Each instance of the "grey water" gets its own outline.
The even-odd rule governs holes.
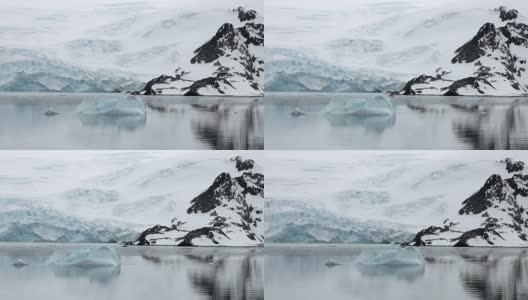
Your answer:
[[[302,299],[329,299],[336,300],[343,299],[366,300],[392,299],[465,300],[489,300],[493,299],[510,300],[528,299],[528,250],[517,248],[468,248],[434,247],[420,248],[425,258],[425,267],[378,266],[366,268],[355,264],[355,260],[362,251],[372,252],[379,248],[398,247],[385,245],[329,245],[287,244],[266,244],[265,253],[265,285],[266,298],[277,300]],[[343,264],[329,268],[324,264],[330,259]]]
[[[265,93],[265,149],[396,149],[419,150],[435,149],[511,150],[528,149],[528,97],[453,97],[431,96],[394,96],[390,97],[395,105],[395,114],[391,116],[342,116],[338,117],[319,113],[331,101],[346,101],[353,98],[370,96],[366,94],[326,93]],[[308,114],[297,116],[290,114],[297,108]]]
[[[147,116],[107,116],[85,117],[74,112],[80,102],[116,97],[112,94],[32,93],[0,93],[0,149],[67,149],[125,149],[129,150],[138,149],[182,149],[245,150],[264,149],[264,110],[262,98],[242,97],[199,97],[153,96],[144,97],[147,104]],[[60,113],[49,116],[44,113],[50,108]]]
[[[158,299],[221,299],[260,300],[264,299],[263,280],[264,273],[263,264],[263,250],[258,248],[188,248],[166,247],[117,247],[121,257],[121,267],[50,267],[44,263],[54,252],[66,252],[75,248],[86,248],[100,246],[92,244],[34,244],[0,243],[0,299],[9,300],[29,300],[40,299],[44,300],[109,299],[127,299],[131,300]],[[12,265],[19,258],[29,264],[23,267],[17,267]]]

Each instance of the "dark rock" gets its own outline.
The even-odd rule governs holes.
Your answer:
[[[504,183],[500,175],[495,174],[488,178],[488,179],[482,188],[477,192],[467,199],[462,202],[464,206],[459,212],[460,215],[465,214],[479,214],[483,212],[490,207],[491,207],[498,202],[505,200],[507,193],[505,188]]]
[[[500,6],[500,7],[495,9],[495,11],[499,11],[499,15],[501,20],[504,21],[515,20],[518,16],[518,10],[514,9],[512,9],[508,10],[505,6]]]
[[[233,11],[238,12],[238,19],[242,22],[253,20],[256,18],[257,14],[258,13],[254,10],[246,10],[246,9],[242,7],[239,7]]]
[[[508,158],[506,160],[505,158],[506,168],[506,169],[508,172],[509,173],[522,171],[523,170],[525,165],[523,161],[513,161],[512,159]]]
[[[149,246],[151,243],[148,241],[147,236],[153,234],[161,233],[166,232],[173,230],[173,228],[160,225],[155,226],[147,229],[141,233],[134,243],[126,243],[126,245],[130,245],[134,244],[140,246]]]
[[[486,54],[486,49],[494,49],[498,48],[500,43],[500,39],[498,39],[498,31],[493,23],[485,23],[479,30],[477,34],[468,42],[456,50],[457,55],[452,59],[451,63],[469,63],[474,61]]]
[[[255,164],[254,160],[250,159],[245,159],[241,156],[237,156],[231,160],[234,160],[236,164],[236,168],[238,171],[242,171],[249,170],[253,169],[253,168]]]
[[[234,183],[229,173],[221,173],[215,180],[211,186],[204,192],[192,200],[191,201],[192,205],[187,211],[188,214],[195,213],[206,213],[212,210],[218,206],[222,204],[222,199],[230,199],[234,197],[235,193],[235,188]]]
[[[233,25],[229,23],[226,23],[220,27],[217,32],[213,37],[213,38],[200,47],[194,51],[195,56],[191,60],[191,64],[198,63],[208,63],[212,62],[225,54],[226,49],[234,50],[237,47],[235,39],[236,35],[235,29]]]
[[[459,96],[458,90],[461,88],[470,87],[476,90],[481,94],[485,94],[485,92],[480,88],[484,85],[487,85],[493,88],[494,88],[492,84],[486,79],[485,78],[473,77],[467,77],[469,78],[464,78],[453,82],[446,93],[445,92],[444,96]]]
[[[225,236],[228,240],[229,238],[221,229],[210,227],[204,227],[192,231],[187,234],[183,237],[181,242],[177,245],[180,246],[187,247],[196,246],[192,243],[193,239],[200,238],[206,238],[210,240],[215,244],[219,244],[219,243],[215,238],[215,233],[221,235]]]

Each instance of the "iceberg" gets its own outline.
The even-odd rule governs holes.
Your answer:
[[[120,266],[121,262],[120,256],[115,249],[104,246],[93,249],[79,249],[73,250],[67,253],[57,253],[53,255],[47,260],[46,264],[52,266],[59,266],[63,267],[67,266],[90,267],[99,267],[103,266],[110,267]]]
[[[345,100],[341,99],[333,99],[323,108],[322,113],[328,115],[340,115],[363,116],[391,116],[395,114],[395,107],[392,100],[382,95],[376,95],[375,97],[371,97]]]
[[[18,259],[12,263],[12,265],[18,268],[23,267],[29,265],[26,262],[21,259]]]
[[[420,250],[414,247],[403,247],[405,248],[391,249],[383,249],[363,251],[356,260],[357,264],[365,266],[418,266],[422,267],[425,266],[425,260],[423,255]]]
[[[334,259],[329,259],[325,264],[325,266],[330,267],[334,267],[338,265],[341,265],[341,263],[339,263],[333,260]]]
[[[137,96],[128,96],[126,97],[119,97],[107,99],[100,99],[95,101],[84,101],[77,106],[76,111],[78,114],[91,116],[96,115],[139,115],[143,116],[146,115],[146,105],[143,99]]]
[[[52,108],[50,107],[49,106],[48,110],[47,110],[43,113],[47,116],[53,116],[59,114],[61,114]]]

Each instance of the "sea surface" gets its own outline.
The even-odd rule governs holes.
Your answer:
[[[376,245],[325,245],[291,244],[267,244],[265,250],[265,291],[267,299],[281,300],[300,299],[308,300],[323,299],[337,300],[341,299],[368,300],[393,299],[464,300],[489,300],[493,299],[510,300],[528,299],[528,250],[516,248],[464,248],[438,247],[418,248],[423,252],[426,262],[424,267],[380,266],[364,268],[354,262],[361,252],[372,253],[379,249],[398,246]],[[332,267],[324,265],[330,259],[342,264]]]
[[[266,93],[265,98],[265,149],[363,149],[367,150],[382,149],[397,149],[416,150],[439,149],[511,150],[528,149],[528,97],[453,97],[431,96],[388,96],[395,104],[395,113],[391,116],[338,116],[320,113],[330,101],[348,101],[352,99],[372,97],[374,94],[320,93]],[[291,115],[297,109],[304,111],[305,115]]]
[[[263,280],[264,273],[263,264],[263,250],[258,248],[187,248],[165,247],[118,247],[117,251],[121,256],[121,267],[53,267],[46,265],[46,260],[55,253],[66,253],[72,249],[97,247],[102,245],[86,244],[42,244],[20,243],[0,243],[0,300],[64,300],[91,299],[95,300],[118,299],[138,300],[151,299],[162,300],[167,299],[207,299],[260,300],[264,299]],[[29,265],[22,267],[16,267],[12,263],[20,258]]]
[[[34,93],[0,93],[0,149],[39,149],[108,149],[143,149],[169,149],[181,150],[186,149],[245,150],[264,149],[264,107],[262,98],[246,97],[192,97],[170,96],[145,96],[147,107],[146,116],[112,116],[104,115],[87,117],[76,113],[77,106],[84,101],[88,102],[120,96],[115,94]],[[51,108],[60,114],[48,116],[44,113]]]

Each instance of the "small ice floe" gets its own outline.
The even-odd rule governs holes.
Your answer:
[[[55,110],[51,107],[50,107],[43,113],[47,116],[53,116],[59,114],[61,114]]]
[[[19,268],[22,267],[29,265],[26,262],[21,259],[18,259],[11,264],[14,266]]]
[[[387,266],[425,266],[425,261],[424,256],[420,250],[414,247],[403,247],[405,248],[387,249],[382,249],[363,251],[356,260],[356,263],[361,265],[368,266],[384,265]]]
[[[294,108],[296,109],[289,114],[294,117],[298,117],[304,115],[306,115],[306,112],[303,111],[298,108]]]
[[[341,263],[337,262],[336,261],[332,259],[328,259],[328,260],[325,264],[325,266],[330,267],[334,267],[339,265],[343,265]]]
[[[79,249],[70,251],[66,253],[56,253],[50,257],[46,263],[51,266],[70,267],[68,266],[91,267],[113,267],[122,265],[121,264],[120,256],[115,249],[104,246],[93,249]]]

